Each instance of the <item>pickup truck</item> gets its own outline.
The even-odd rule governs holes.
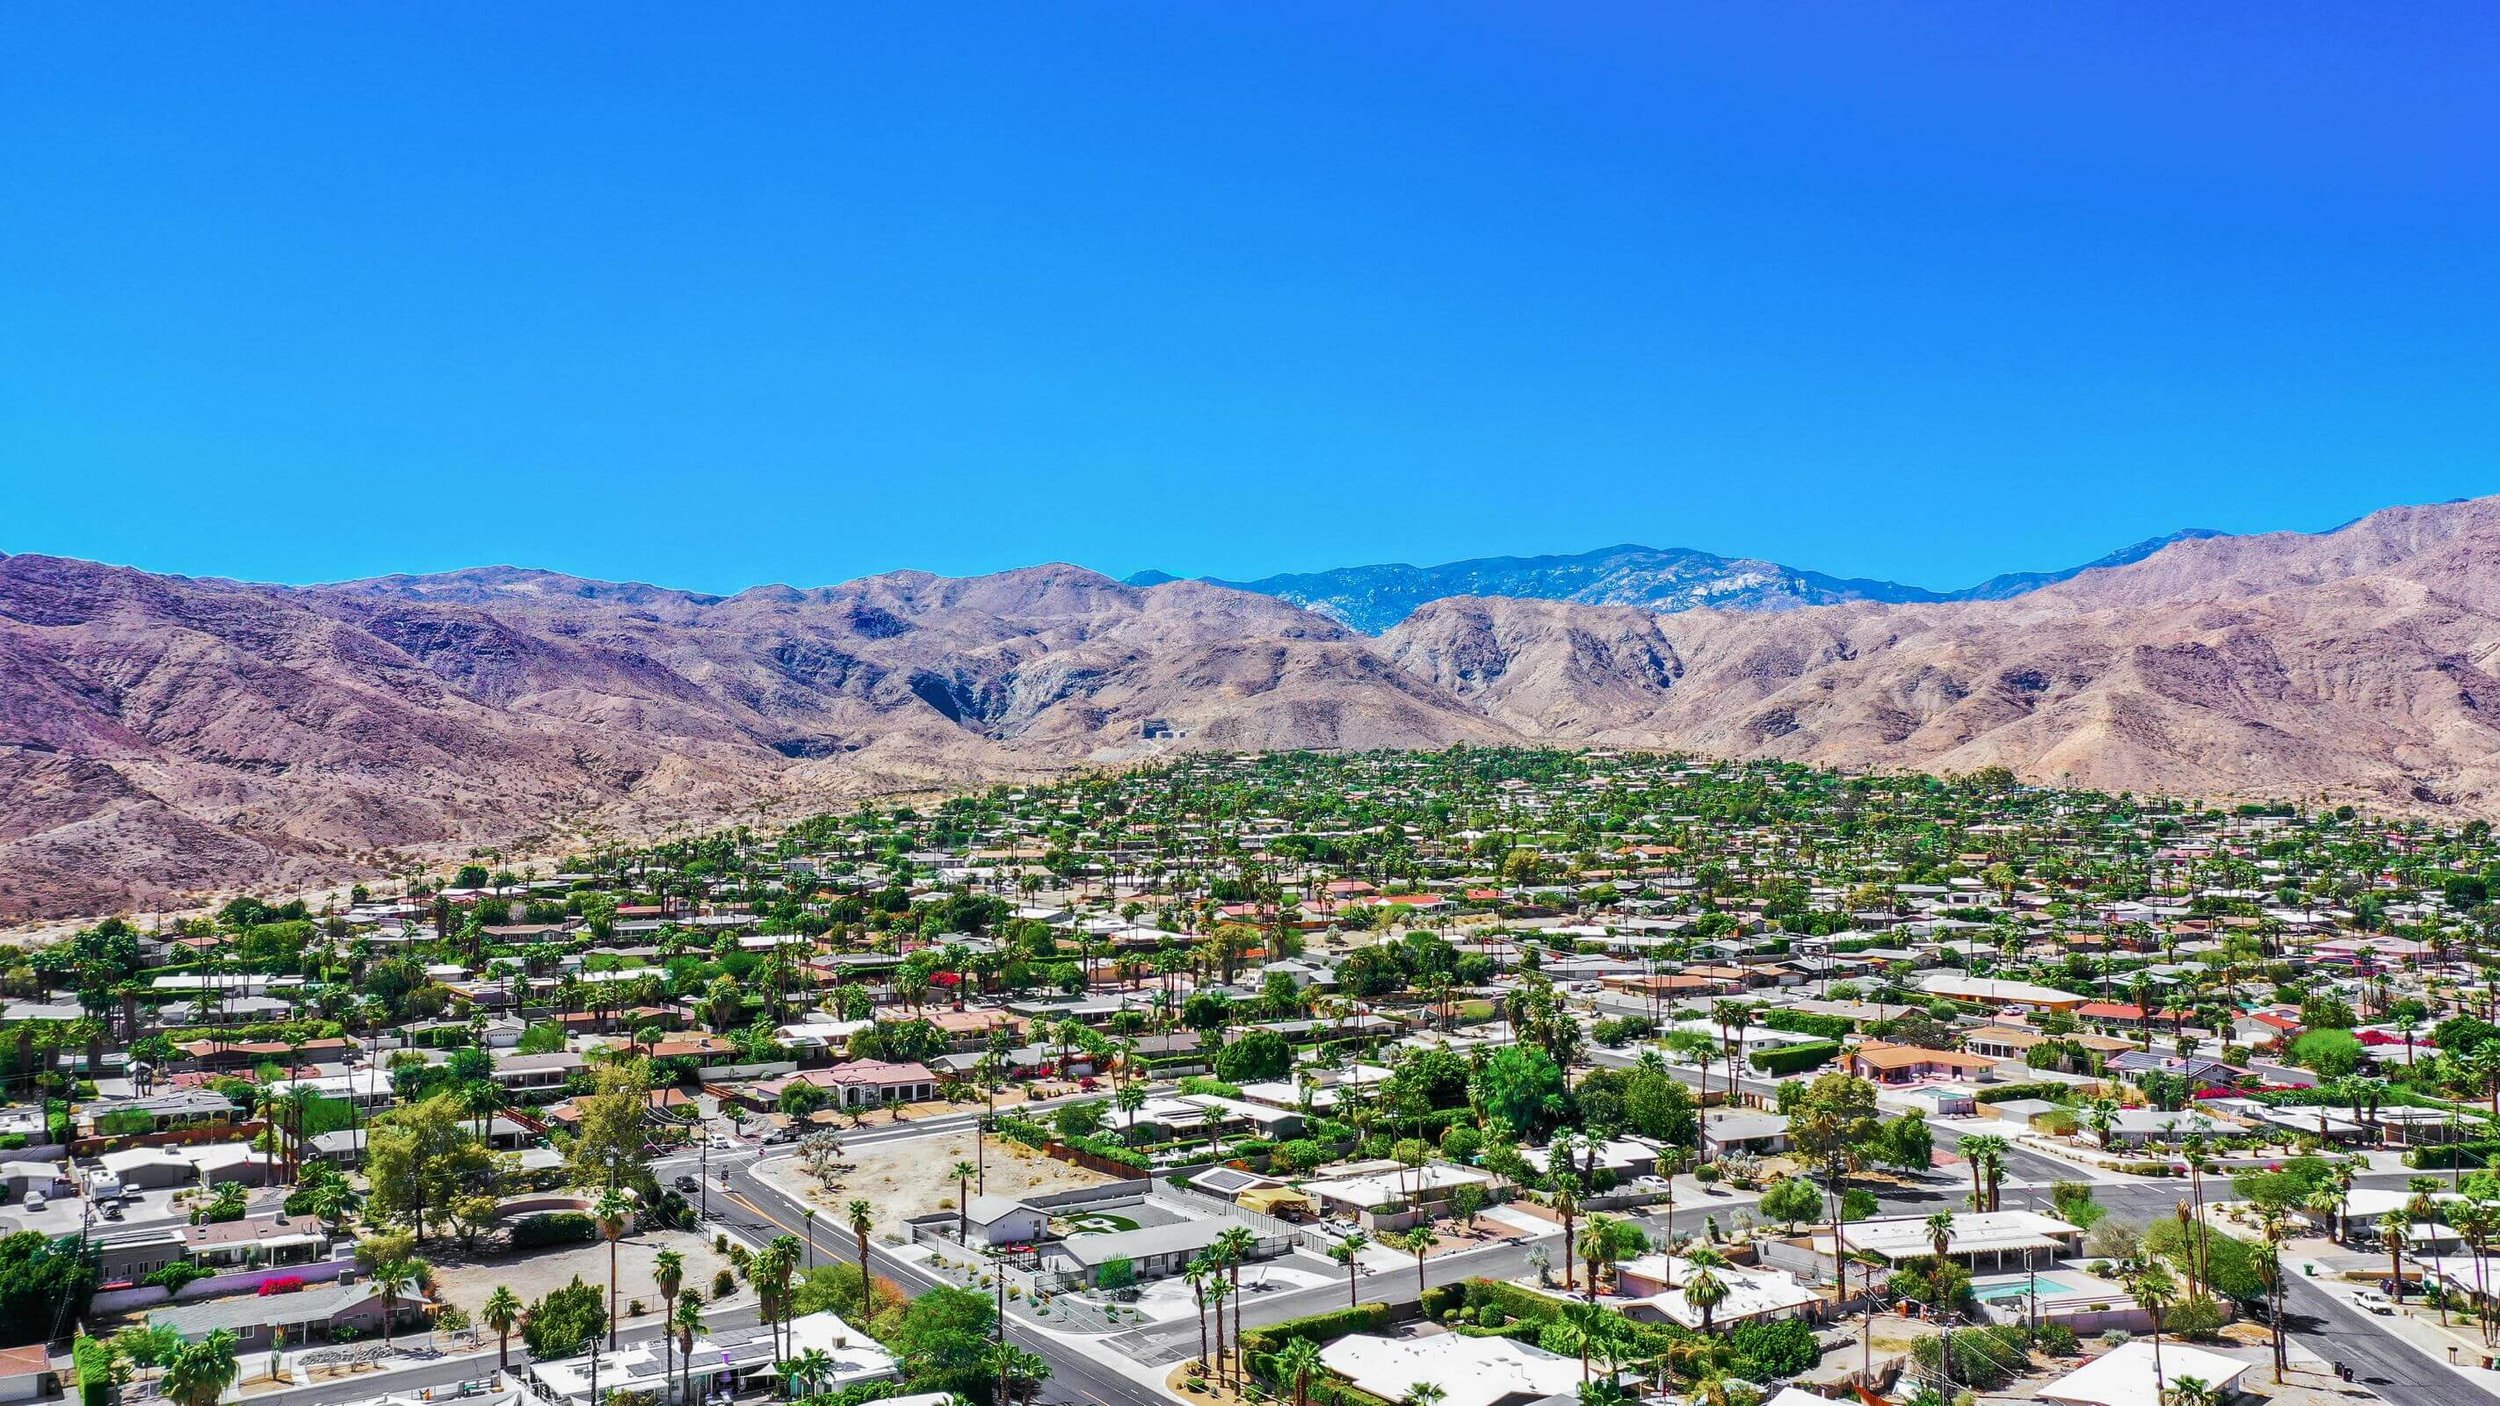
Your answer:
[[[2383,1316],[2392,1316],[2397,1311],[2394,1303],[2383,1293],[2376,1289],[2365,1288],[2356,1292],[2353,1298],[2354,1305],[2364,1311]]]

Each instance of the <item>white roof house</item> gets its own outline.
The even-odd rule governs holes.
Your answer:
[[[2164,1342],[2160,1354],[2160,1371],[2156,1374],[2153,1344],[2148,1341],[2130,1341],[2040,1390],[2039,1399],[2065,1406],[2138,1406],[2162,1400],[2164,1391],[2184,1378],[2200,1378],[2227,1398],[2252,1364],[2176,1342]]]
[[[1716,1326],[1751,1318],[1784,1314],[1821,1301],[1823,1296],[1782,1270],[1728,1265],[1712,1267],[1711,1273],[1728,1291],[1724,1300],[1713,1306],[1709,1321]],[[1652,1253],[1618,1265],[1622,1283],[1644,1287],[1662,1286],[1623,1305],[1627,1310],[1640,1306],[1683,1326],[1698,1329],[1704,1321],[1701,1311],[1686,1301],[1683,1288],[1700,1268],[1687,1260]],[[1677,1287],[1661,1287],[1670,1281]]]
[[[2080,1227],[2027,1209],[1994,1212],[1954,1214],[1946,1252],[1949,1257],[2024,1251],[2072,1251],[2079,1248]],[[1840,1237],[1850,1249],[1874,1253],[1895,1264],[1927,1257],[1933,1252],[1926,1217],[1901,1216],[1842,1223]],[[1819,1249],[1828,1249],[1831,1237],[1828,1232],[1814,1238]]]
[[[1389,1401],[1400,1400],[1418,1382],[1431,1382],[1443,1388],[1442,1406],[1493,1406],[1506,1401],[1533,1401],[1574,1394],[1582,1381],[1579,1362],[1512,1339],[1443,1334],[1422,1338],[1392,1339],[1366,1334],[1348,1335],[1323,1347],[1323,1365],[1349,1379],[1360,1390]]]

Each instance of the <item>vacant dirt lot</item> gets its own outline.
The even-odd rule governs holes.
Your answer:
[[[901,1234],[906,1219],[954,1207],[958,1184],[945,1173],[958,1162],[974,1160],[975,1136],[969,1131],[846,1148],[842,1160],[850,1169],[836,1172],[829,1183],[818,1184],[794,1158],[768,1162],[763,1175],[826,1211],[819,1218],[820,1229],[830,1222],[847,1235],[847,1221],[842,1214],[852,1198],[866,1198],[876,1210],[876,1235]],[[1011,1199],[1102,1184],[1112,1179],[993,1137],[987,1141],[987,1193]]]
[[[431,1258],[439,1297],[467,1311],[474,1321],[497,1284],[507,1285],[527,1304],[578,1276],[586,1283],[606,1287],[609,1270],[608,1247],[605,1242],[505,1256],[464,1258],[454,1252]],[[663,1250],[675,1249],[685,1258],[685,1287],[697,1290],[710,1305],[715,1272],[729,1266],[725,1257],[714,1254],[709,1238],[686,1231],[638,1231],[616,1245],[621,1322],[631,1325],[630,1302],[641,1299],[647,1319],[659,1313],[659,1295],[653,1275],[656,1255]],[[750,1292],[742,1281],[729,1301],[743,1299]]]

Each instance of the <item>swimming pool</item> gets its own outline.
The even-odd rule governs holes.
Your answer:
[[[1975,1285],[1972,1291],[1973,1297],[1983,1303],[1995,1303],[2021,1299],[2030,1289],[2032,1282],[2024,1277]],[[2093,1286],[2046,1273],[2035,1276],[2039,1295],[2043,1301],[2069,1295],[2081,1295],[2093,1292]]]

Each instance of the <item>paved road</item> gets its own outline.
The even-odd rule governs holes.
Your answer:
[[[2478,1387],[2407,1340],[2399,1337],[2336,1295],[2303,1277],[2287,1279],[2285,1313],[2293,1338],[2325,1358],[2354,1368],[2359,1383],[2399,1406],[2500,1406],[2500,1396]]]

